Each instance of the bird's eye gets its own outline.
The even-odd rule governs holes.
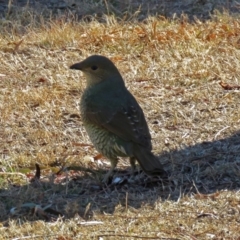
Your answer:
[[[99,68],[95,65],[94,65],[90,68],[93,70],[97,70]]]

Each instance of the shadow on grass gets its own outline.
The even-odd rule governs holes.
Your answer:
[[[104,15],[114,15],[118,18],[126,20],[137,20],[142,21],[150,16],[161,16],[166,18],[175,19],[184,15],[184,20],[187,16],[191,22],[196,18],[202,21],[210,19],[215,11],[220,13],[227,12],[231,15],[237,14],[239,11],[239,5],[237,1],[224,1],[220,0],[212,1],[196,1],[192,0],[188,1],[175,0],[161,1],[143,1],[137,0],[133,1],[120,1],[116,0],[104,1],[91,1],[87,0],[77,1],[67,1],[61,0],[53,2],[46,0],[37,0],[33,1],[29,0],[13,1],[10,2],[7,0],[0,3],[0,16],[2,16],[9,20],[14,20],[18,16],[23,15],[25,24],[29,24],[26,20],[27,11],[31,15],[30,22],[37,16],[41,16],[40,21],[41,23],[41,18],[52,19],[56,17],[69,16],[79,20],[83,19],[87,20],[96,19],[102,21]]]
[[[211,142],[204,142],[178,150],[171,151],[158,155],[169,175],[168,179],[152,178],[147,177],[144,173],[139,173],[134,176],[129,174],[128,169],[115,171],[114,179],[120,179],[119,183],[113,183],[107,186],[102,184],[98,179],[102,178],[103,170],[89,171],[69,171],[67,178],[65,173],[59,175],[52,179],[43,179],[32,182],[23,186],[18,186],[10,184],[7,188],[0,190],[0,220],[8,222],[9,219],[21,218],[25,220],[30,220],[43,219],[47,221],[54,220],[60,215],[67,219],[73,217],[77,214],[86,219],[90,219],[94,212],[114,213],[116,207],[120,205],[127,207],[138,208],[145,204],[152,205],[158,201],[170,200],[175,201],[184,195],[199,194],[210,194],[220,190],[240,190],[240,131],[227,138]]]

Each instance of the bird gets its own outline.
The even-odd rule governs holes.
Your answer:
[[[86,78],[86,87],[83,91],[80,102],[80,110],[82,121],[87,133],[95,148],[105,157],[110,160],[111,168],[104,177],[103,182],[108,183],[113,174],[115,168],[118,162],[118,157],[129,157],[130,164],[134,173],[137,161],[142,169],[147,175],[156,176],[167,175],[160,161],[152,152],[152,148],[151,137],[147,123],[142,109],[135,98],[126,87],[123,79],[118,69],[110,59],[101,55],[91,55],[84,60],[70,66],[70,69],[80,70]]]

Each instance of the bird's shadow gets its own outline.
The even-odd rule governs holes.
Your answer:
[[[174,150],[162,153],[158,156],[169,175],[165,180],[160,177],[154,178],[148,177],[143,173],[133,175],[129,174],[129,169],[124,168],[124,170],[118,168],[111,183],[107,185],[101,184],[101,179],[103,175],[102,169],[96,170],[94,174],[90,172],[82,171],[69,172],[66,178],[66,173],[58,175],[53,179],[39,179],[25,185],[18,186],[11,184],[7,187],[0,189],[0,220],[5,221],[24,216],[24,219],[33,220],[41,218],[48,220],[55,216],[61,215],[67,218],[71,218],[77,214],[85,218],[91,218],[93,211],[113,213],[116,207],[120,205],[136,208],[140,208],[143,203],[153,204],[160,199],[163,201],[167,199],[176,200],[181,196],[185,195],[198,193],[209,194],[225,189],[230,190],[239,190],[240,186],[240,131],[227,138],[210,142],[204,142],[178,150]]]

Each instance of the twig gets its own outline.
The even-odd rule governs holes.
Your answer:
[[[110,236],[117,237],[122,237],[126,238],[126,237],[145,239],[154,239],[163,240],[161,239],[165,240],[163,239],[172,240],[181,240],[178,238],[173,238],[157,237],[148,237],[136,235],[131,235],[115,234],[104,234],[100,235],[95,236],[99,238],[102,237],[112,237]]]

